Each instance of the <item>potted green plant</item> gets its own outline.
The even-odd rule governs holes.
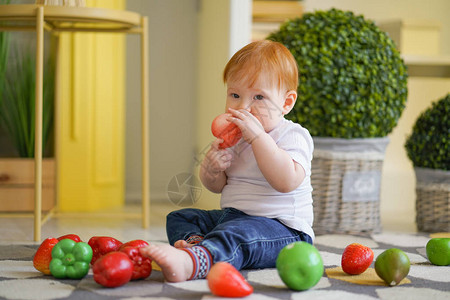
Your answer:
[[[33,199],[34,167],[35,123],[35,66],[34,51],[25,47],[26,50],[21,50],[17,47],[8,56],[8,50],[10,46],[8,33],[2,32],[0,36],[0,77],[1,81],[0,96],[0,125],[7,134],[16,153],[0,158],[0,211],[28,211],[33,209],[34,205]],[[55,164],[49,141],[52,134],[53,126],[54,94],[54,61],[50,57],[44,69],[43,134],[43,141],[44,153],[46,157],[43,161],[43,210],[50,210],[54,205],[54,192]]]
[[[416,176],[416,222],[419,230],[430,232],[448,231],[450,227],[450,92],[446,96],[435,102],[418,117],[412,129],[412,133],[406,140],[405,147],[408,156],[413,164]]]
[[[406,67],[393,41],[371,21],[352,13],[334,9],[326,11],[319,11],[304,14],[301,18],[290,20],[282,24],[279,30],[269,35],[268,39],[283,43],[291,52],[297,60],[299,71],[298,99],[294,108],[287,117],[308,129],[313,137],[315,145],[314,158],[312,164],[312,178],[315,220],[314,227],[317,233],[336,232],[373,232],[381,229],[379,213],[379,196],[381,177],[381,171],[385,150],[389,140],[387,136],[396,125],[405,106],[407,95],[407,74]]]
[[[8,56],[9,51],[10,37],[8,32],[0,32],[0,105],[2,102],[3,96],[3,90],[6,84],[6,76],[5,78],[6,71],[6,67]],[[0,4],[7,4],[10,2],[8,1],[0,0]]]

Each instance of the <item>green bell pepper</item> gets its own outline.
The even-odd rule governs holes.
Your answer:
[[[87,243],[81,242],[76,242],[70,239],[63,239],[54,246],[52,250],[52,259],[49,266],[51,274],[56,278],[63,278],[80,279],[87,275],[90,267],[90,263],[93,253],[92,248]]]

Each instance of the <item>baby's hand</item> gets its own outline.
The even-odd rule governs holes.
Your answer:
[[[228,150],[224,149],[219,149],[219,145],[224,141],[220,138],[215,140],[212,144],[210,149],[207,153],[202,163],[202,167],[206,170],[209,175],[215,176],[224,171],[230,167],[233,156]]]
[[[239,110],[235,110],[230,108],[229,110],[233,116],[228,119],[231,123],[232,122],[238,126],[242,132],[242,136],[247,143],[251,144],[260,134],[265,132],[263,127],[261,123],[253,114],[248,111],[243,109]]]

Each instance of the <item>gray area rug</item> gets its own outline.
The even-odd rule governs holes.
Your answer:
[[[254,270],[243,270],[243,274],[254,288],[254,293],[245,299],[336,299],[345,300],[356,299],[360,300],[371,299],[450,299],[450,266],[442,267],[431,265],[426,258],[425,246],[430,237],[426,234],[405,234],[382,233],[369,236],[339,235],[323,235],[316,238],[315,245],[320,251],[326,269],[319,283],[308,291],[298,292],[290,290],[284,285],[278,276],[276,269]],[[105,288],[94,282],[91,271],[83,280],[61,280],[41,274],[33,268],[32,261],[37,245],[0,245],[0,299],[103,299],[107,300],[118,299],[136,300],[141,299],[217,299],[209,291],[206,279],[173,284],[164,282],[161,272],[154,270],[148,279],[130,282],[119,288]],[[360,243],[372,248],[376,257],[384,250],[395,247],[406,252],[412,264],[406,283],[393,287],[387,287],[376,275],[372,267],[360,276],[351,276],[343,274],[340,268],[341,255],[345,246],[355,242]]]

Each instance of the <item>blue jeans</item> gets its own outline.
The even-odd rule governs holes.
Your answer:
[[[208,249],[212,256],[214,262],[224,261],[229,263],[239,270],[244,269],[271,268],[275,267],[276,258],[283,247],[293,242],[304,241],[312,244],[311,236],[287,227],[277,220],[264,217],[250,216],[234,208],[226,208],[222,210],[214,210],[184,209],[172,212],[167,217],[166,229],[169,242],[172,246],[177,240],[185,240],[194,234],[205,238],[198,244]]]

